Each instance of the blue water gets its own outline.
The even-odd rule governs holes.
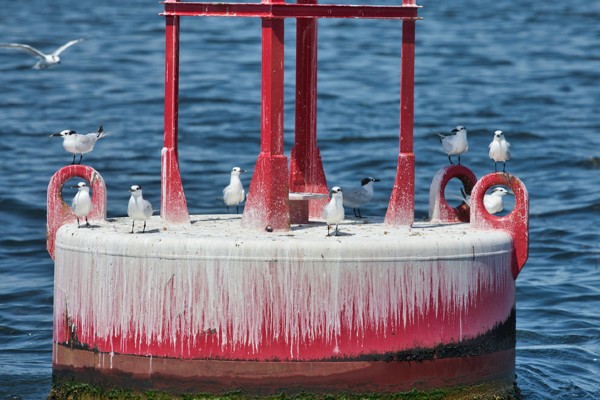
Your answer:
[[[470,149],[462,161],[480,177],[493,169],[486,150],[493,131],[502,128],[514,149],[508,169],[528,186],[531,204],[529,261],[517,280],[517,383],[525,399],[600,398],[600,45],[600,3],[578,0],[567,2],[506,2],[486,0],[423,1],[417,31],[415,107],[416,217],[427,217],[429,184],[434,173],[448,161],[432,133],[463,124],[469,129]],[[108,186],[108,216],[125,216],[130,184],[144,185],[144,194],[155,206],[159,204],[160,152],[162,145],[164,20],[159,2],[138,0],[23,0],[2,2],[0,37],[1,42],[25,42],[49,51],[76,37],[88,39],[65,51],[60,67],[43,71],[31,70],[34,59],[23,53],[0,48],[0,313],[0,399],[43,399],[51,389],[53,264],[45,249],[46,187],[53,173],[72,159],[49,134],[68,128],[91,133],[101,124],[113,134],[83,160],[101,172]],[[234,164],[252,170],[259,150],[260,110],[260,22],[252,19],[185,18],[182,22],[180,125],[181,170],[191,213],[224,212],[217,198]],[[384,215],[393,182],[398,150],[398,108],[400,23],[387,21],[325,20],[319,23],[319,69],[318,140],[329,185],[358,186],[360,178],[371,175],[380,178],[369,214]],[[293,139],[294,21],[286,22],[286,153]]]

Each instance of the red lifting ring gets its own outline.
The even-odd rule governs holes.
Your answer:
[[[464,202],[460,205],[456,207],[452,207],[447,201],[445,197],[445,189],[449,181],[454,178],[458,178],[462,183],[466,194],[470,195],[473,188],[477,181],[475,174],[465,166],[459,165],[447,165],[438,171],[434,177],[430,188],[429,217],[432,222],[452,223],[461,222],[469,222],[470,218],[469,206]],[[459,192],[455,195],[459,196]]]
[[[528,244],[529,201],[527,189],[522,182],[515,176],[506,173],[496,172],[487,175],[483,177],[478,181],[473,189],[471,197],[471,224],[473,228],[482,229],[501,229],[507,231],[511,236],[513,240],[513,261],[512,265],[513,277],[516,278],[527,260],[528,256]],[[514,194],[515,198],[515,204],[514,208],[508,215],[502,216],[496,216],[488,213],[484,206],[483,202],[484,196],[487,190],[496,185],[505,186],[510,188]]]
[[[102,221],[106,219],[106,188],[104,180],[96,170],[88,166],[82,165],[70,165],[62,168],[55,173],[51,179],[48,187],[47,198],[47,249],[52,259],[54,259],[56,232],[62,225],[75,222],[76,218],[72,211],[70,206],[64,200],[61,193],[65,182],[74,177],[79,177],[88,181],[91,187],[93,193],[92,198],[92,210],[88,216],[88,220],[93,221]]]

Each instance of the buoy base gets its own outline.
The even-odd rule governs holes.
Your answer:
[[[57,386],[72,381],[108,388],[137,391],[158,391],[171,394],[208,393],[213,396],[237,391],[243,396],[309,393],[315,395],[382,394],[467,388],[498,381],[503,389],[513,386],[515,355],[515,286],[511,266],[513,245],[510,235],[500,230],[473,230],[468,224],[446,225],[415,224],[412,228],[394,229],[375,219],[342,222],[339,236],[327,236],[327,226],[321,222],[292,226],[292,232],[258,232],[241,227],[240,216],[191,216],[191,225],[168,227],[157,217],[150,219],[145,233],[130,233],[129,219],[113,219],[85,229],[70,223],[58,229],[56,237],[53,368]]]
[[[266,396],[284,393],[288,395],[306,394],[337,395],[377,393],[386,394],[416,391],[426,392],[441,388],[446,390],[475,388],[485,383],[489,383],[495,394],[514,392],[514,373],[515,353],[512,349],[484,355],[417,361],[384,361],[288,362],[267,362],[173,359],[114,354],[113,355],[55,345],[54,383],[57,388],[79,382],[106,389],[116,387],[137,392],[152,390],[178,395],[193,393],[210,393],[216,396],[234,392],[242,396]]]

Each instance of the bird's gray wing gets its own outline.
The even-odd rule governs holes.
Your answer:
[[[151,205],[149,201],[145,200],[144,201],[144,208],[143,212],[146,217],[151,217],[153,213],[153,210]]]
[[[94,145],[97,140],[96,134],[94,133],[90,133],[85,135],[81,135],[78,140],[76,146],[78,151],[87,151]]]
[[[343,193],[343,204],[347,207],[357,208],[368,200],[367,192],[359,188],[360,189],[349,190]]]
[[[33,56],[42,59],[44,59],[46,55],[33,47],[25,44],[13,43],[2,43],[1,42],[0,47],[5,48],[13,48],[15,49],[24,51]]]
[[[85,39],[77,39],[68,42],[60,47],[51,54],[57,56],[59,55],[65,50],[71,46]]]

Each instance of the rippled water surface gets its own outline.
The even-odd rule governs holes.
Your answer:
[[[429,185],[433,174],[448,161],[432,133],[463,124],[469,129],[470,149],[462,160],[480,177],[494,168],[486,155],[493,130],[502,129],[514,146],[508,170],[522,179],[530,192],[530,259],[518,279],[517,320],[517,382],[525,399],[600,398],[600,45],[600,3],[577,0],[569,2],[423,1],[417,31],[415,107],[416,217],[426,218]],[[0,222],[0,399],[41,399],[47,395],[51,382],[53,264],[45,249],[46,188],[53,173],[72,159],[49,134],[61,130],[94,131],[101,124],[113,134],[83,160],[101,172],[108,186],[108,216],[124,216],[131,183],[143,184],[146,197],[158,206],[162,141],[164,20],[159,2],[144,0],[25,0],[3,2],[0,17],[0,42],[25,42],[48,51],[78,36],[87,39],[64,52],[61,67],[40,71],[31,69],[35,61],[25,53],[0,48]],[[260,21],[249,19],[187,18],[182,21],[180,124],[181,167],[190,213],[224,212],[217,198],[233,164],[252,169],[260,146]],[[324,20],[319,23],[319,72],[318,141],[329,185],[358,186],[360,178],[371,175],[381,179],[368,213],[384,215],[395,174],[398,146],[400,23],[391,21]],[[293,139],[294,22],[286,22],[286,152]]]

